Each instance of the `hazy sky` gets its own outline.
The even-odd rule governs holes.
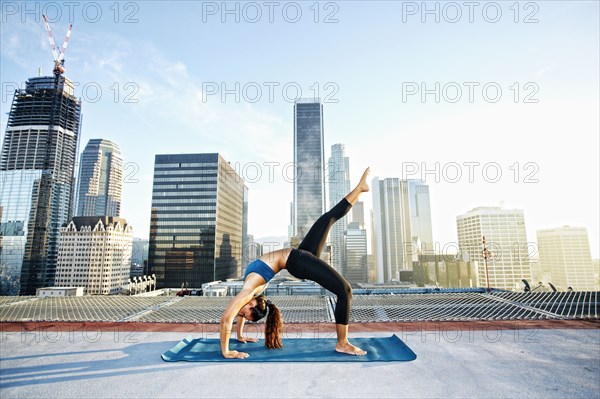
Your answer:
[[[90,138],[107,138],[120,145],[126,165],[122,215],[132,223],[137,237],[148,237],[154,154],[219,152],[240,170],[250,190],[249,232],[256,237],[286,236],[292,195],[291,170],[286,168],[293,156],[293,98],[320,96],[324,102],[326,159],[334,143],[346,143],[354,185],[366,165],[372,166],[372,177],[423,178],[430,186],[434,239],[441,247],[456,240],[456,216],[480,205],[524,209],[528,241],[536,241],[536,230],[566,225],[587,227],[593,258],[599,257],[599,85],[599,5],[598,1],[474,2],[306,2],[20,2],[3,1],[2,6],[1,41],[1,130],[3,136],[15,86],[38,74],[51,75],[52,56],[40,14],[48,13],[56,42],[60,46],[70,21],[74,28],[66,55],[66,76],[78,83],[77,95],[83,99],[83,120],[80,153]],[[366,209],[371,209],[371,195],[365,195]]]

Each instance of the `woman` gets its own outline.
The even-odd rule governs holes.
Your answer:
[[[333,224],[347,213],[358,199],[361,193],[370,190],[366,180],[369,173],[368,167],[363,174],[359,183],[352,191],[333,208],[318,219],[311,228],[297,249],[283,249],[269,253],[250,263],[246,269],[245,280],[242,289],[229,304],[224,313],[220,325],[220,338],[222,354],[226,358],[245,358],[249,356],[247,353],[229,350],[229,341],[234,317],[237,317],[237,339],[242,342],[256,342],[256,339],[242,336],[245,320],[258,321],[267,314],[265,330],[265,345],[271,349],[282,347],[281,339],[283,324],[279,309],[262,295],[258,295],[266,289],[266,285],[281,269],[287,269],[290,274],[301,279],[311,279],[338,296],[335,312],[337,339],[336,351],[353,355],[365,355],[365,351],[350,344],[348,340],[348,325],[352,292],[350,285],[337,271],[319,258],[329,230]]]

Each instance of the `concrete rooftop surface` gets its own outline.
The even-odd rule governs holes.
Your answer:
[[[386,324],[385,331],[353,332],[350,337],[384,337],[396,333],[417,355],[416,361],[383,363],[251,363],[240,360],[239,364],[211,363],[163,362],[160,355],[187,336],[217,338],[216,330],[187,326],[197,332],[128,331],[116,325],[94,329],[93,322],[80,329],[54,325],[34,327],[33,323],[24,328],[6,328],[5,322],[2,329],[0,363],[0,398],[9,398],[248,398],[329,397],[346,398],[600,398],[600,331],[597,323],[574,324],[574,328],[527,328],[519,328],[518,322],[512,329],[493,329],[493,322],[483,326],[476,323],[448,324],[412,324],[411,328],[395,323]],[[331,329],[299,324],[293,336],[333,338]],[[350,330],[357,330],[359,326],[350,325]],[[257,331],[249,334],[260,337]]]
[[[492,295],[471,292],[454,294],[417,294],[355,298],[349,337],[386,337],[396,333],[416,354],[418,359],[408,362],[330,363],[259,363],[240,361],[236,363],[166,363],[159,356],[185,338],[218,338],[218,319],[228,299],[174,298],[6,298],[0,301],[0,398],[385,398],[600,398],[600,322],[598,318],[598,293],[562,293],[531,295],[497,293]],[[330,314],[333,304],[330,297],[271,297],[280,306],[286,322],[283,344],[287,338],[331,338],[335,336]],[[263,323],[248,323],[248,335],[262,338]]]

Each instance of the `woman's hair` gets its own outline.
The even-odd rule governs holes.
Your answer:
[[[271,301],[266,299],[264,295],[260,295],[254,298],[257,303],[255,307],[251,308],[253,321],[257,321],[261,319],[267,314],[265,329],[265,345],[270,349],[277,349],[283,347],[281,337],[283,329],[283,323],[280,311]]]

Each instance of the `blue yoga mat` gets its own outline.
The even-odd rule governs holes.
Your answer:
[[[249,357],[245,359],[227,359],[222,357],[219,339],[194,339],[187,337],[162,355],[163,360],[169,362],[181,361],[200,362],[333,362],[413,361],[417,355],[401,340],[394,334],[390,337],[378,338],[352,338],[351,343],[369,352],[364,356],[356,356],[339,353],[335,351],[336,339],[303,338],[283,339],[283,349],[270,350],[266,348],[262,340],[255,343],[241,343],[234,340],[230,341],[230,349],[249,353]]]

